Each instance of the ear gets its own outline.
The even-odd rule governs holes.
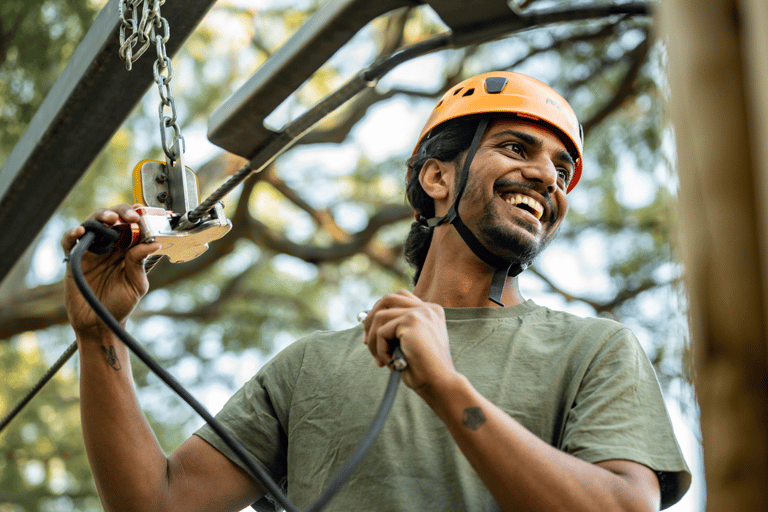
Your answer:
[[[444,162],[431,157],[423,165],[419,175],[419,180],[424,191],[435,200],[436,212],[440,211],[439,204],[442,202],[447,202],[451,196],[454,181],[453,174],[455,171],[455,165],[451,162]]]

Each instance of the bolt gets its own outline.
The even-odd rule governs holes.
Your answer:
[[[160,192],[156,197],[157,200],[161,203],[165,203],[168,198],[168,196],[166,192]]]
[[[164,174],[158,174],[156,175],[155,176],[155,180],[158,184],[162,184],[163,183],[167,180],[167,176]]]

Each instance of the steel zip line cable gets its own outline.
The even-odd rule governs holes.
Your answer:
[[[246,164],[237,171],[197,207],[182,218],[179,225],[182,229],[195,225],[218,202],[253,173],[260,172],[291,146],[295,142],[336,109],[363,90],[376,85],[379,78],[398,65],[408,60],[451,46],[450,32],[405,49],[376,64],[360,72],[340,88],[290,124],[281,131]]]
[[[77,342],[73,342],[57,360],[46,372],[35,385],[6,415],[0,422],[0,434],[4,429],[20,412],[63,366],[77,350]]]
[[[45,373],[29,391],[3,418],[0,422],[0,434],[21,411],[68,361],[78,350],[77,343],[75,340],[65,350],[57,360]],[[150,256],[145,260],[144,267],[146,272],[149,273],[163,256]]]

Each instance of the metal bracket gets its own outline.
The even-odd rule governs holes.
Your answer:
[[[178,137],[174,140],[173,151],[176,160],[166,159],[166,171],[168,175],[169,195],[171,200],[169,207],[175,214],[182,216],[188,211],[198,206],[199,202],[197,191],[197,182],[195,174],[191,170],[187,172],[183,164],[183,159],[184,149],[182,146],[184,142],[182,138]],[[191,180],[189,177],[191,173]]]
[[[167,170],[167,165],[160,161],[145,160],[138,163],[133,172],[134,196],[134,202],[157,208],[169,209],[177,213],[174,202],[178,192],[171,188],[172,179]],[[197,206],[199,199],[196,175],[192,169],[186,167],[182,180],[179,188],[186,191],[181,195],[181,200],[175,202],[182,206],[187,206],[187,210],[182,211],[181,214]],[[180,175],[180,168],[176,166],[173,170],[174,175]]]
[[[158,242],[163,246],[155,255],[166,255],[172,263],[177,263],[189,261],[203,254],[208,248],[208,243],[220,239],[229,232],[232,226],[231,221],[225,217],[222,204],[218,202],[210,212],[210,217],[203,220],[193,228],[188,230],[174,230],[171,225],[172,215],[163,208],[149,207],[141,207],[136,209],[141,217],[139,224],[143,237],[143,242]]]

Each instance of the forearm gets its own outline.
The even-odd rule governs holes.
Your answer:
[[[554,448],[540,439],[477,392],[463,376],[458,376],[439,392],[422,395],[448,428],[457,444],[503,510],[526,511],[634,511],[647,510],[647,504],[632,494],[632,489],[622,477],[603,468],[579,459]]]
[[[99,340],[79,338],[81,365],[81,414],[83,434],[87,453],[97,487],[105,510],[159,510],[167,491],[167,460],[144,416],[136,396],[126,347],[112,335],[99,336]]]

